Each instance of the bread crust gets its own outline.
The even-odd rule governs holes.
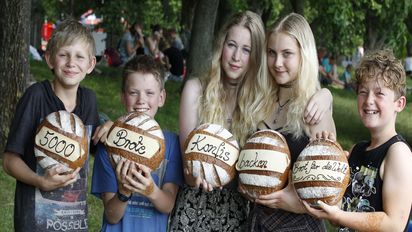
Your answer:
[[[36,131],[36,138],[41,130],[45,130],[52,131],[61,135],[65,136],[74,141],[78,144],[80,148],[81,154],[76,154],[80,157],[74,161],[72,161],[61,156],[56,153],[46,149],[42,147],[36,139],[35,144],[35,156],[37,157],[37,161],[41,164],[41,162],[45,157],[40,153],[43,153],[50,158],[62,164],[70,169],[69,172],[73,171],[77,168],[83,166],[87,158],[88,154],[88,138],[87,133],[85,127],[80,118],[76,115],[72,113],[65,111],[58,111],[50,114],[41,122]],[[65,114],[70,120],[70,125],[72,132],[68,132],[64,130],[62,124],[60,116],[61,114]],[[80,127],[83,132],[81,136],[76,135],[75,132],[77,128],[75,127]],[[58,127],[54,125],[50,122],[51,117],[55,117],[58,124]],[[48,168],[52,166],[45,166],[42,168]]]
[[[132,112],[118,118],[109,130],[108,135],[108,139],[115,128],[122,128],[134,132],[139,135],[149,138],[157,142],[158,148],[152,156],[148,158],[131,151],[128,151],[117,146],[113,144],[108,141],[106,143],[106,147],[111,159],[112,164],[113,166],[117,165],[116,158],[115,160],[114,156],[119,156],[129,160],[146,166],[153,170],[154,170],[160,165],[164,158],[165,150],[165,146],[164,137],[160,127],[158,123],[151,117],[143,113],[137,112]],[[129,124],[127,123],[136,118],[141,121],[138,126]],[[149,128],[142,129],[147,122],[153,125]],[[154,133],[162,135],[160,137],[154,134]],[[143,147],[146,144],[142,144]]]
[[[221,187],[227,184],[236,177],[236,173],[235,164],[239,154],[239,147],[237,142],[233,137],[233,135],[222,126],[214,124],[202,124],[190,133],[187,138],[184,145],[184,154],[183,159],[184,167],[189,170],[189,174],[195,177],[199,176],[204,179],[205,179],[214,187]],[[192,149],[190,152],[190,143],[195,136],[204,136],[205,142],[210,149],[206,149],[202,151]],[[224,161],[219,155],[225,151],[229,151],[228,156],[229,161]],[[220,142],[222,147],[214,146],[211,141],[206,141],[211,138]],[[230,163],[233,159],[235,161],[231,166]]]
[[[332,205],[336,205],[342,198],[348,185],[350,176],[350,170],[348,161],[345,153],[339,143],[328,139],[316,139],[309,143],[299,156],[294,166],[292,173],[292,181],[299,197],[303,200],[307,201],[310,205],[316,206],[318,200],[321,200],[327,204]],[[302,164],[309,164],[304,167]],[[298,169],[300,165],[302,169]]]
[[[243,148],[237,165],[237,169],[239,174],[239,185],[251,195],[256,196],[269,194],[280,190],[284,188],[288,180],[288,175],[289,175],[291,155],[285,138],[279,132],[272,130],[262,130],[256,132],[250,136]],[[242,161],[247,162],[245,156],[241,155],[249,150],[254,151],[259,151],[259,157],[264,160],[260,162],[266,163],[264,159],[271,159],[271,163],[284,163],[286,157],[286,167],[281,171],[274,171],[270,170],[270,167],[252,168],[251,169],[243,168],[240,165]],[[269,181],[270,186],[264,186],[264,183],[268,184]],[[246,182],[246,178],[252,179]],[[258,156],[256,153],[256,160]],[[269,160],[267,160],[269,164]],[[250,181],[255,180],[257,181]]]

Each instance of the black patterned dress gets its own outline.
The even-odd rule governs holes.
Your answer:
[[[245,224],[249,210],[249,206],[248,202],[237,190],[237,181],[233,181],[228,187],[224,187],[222,190],[216,189],[211,192],[206,192],[201,189],[197,189],[186,186],[180,190],[176,202],[175,208],[170,219],[169,231],[194,231],[198,232],[215,231],[244,231]]]

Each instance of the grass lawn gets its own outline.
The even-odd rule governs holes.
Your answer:
[[[356,95],[352,92],[330,88],[334,98],[334,118],[338,135],[338,140],[345,149],[349,150],[351,146],[358,141],[368,139],[368,132],[363,127],[358,117],[356,105]],[[100,67],[102,74],[93,74],[87,77],[82,83],[83,86],[93,89],[97,93],[98,107],[99,111],[104,113],[114,120],[125,112],[120,101],[120,91],[121,69]],[[163,128],[177,133],[178,129],[179,97],[180,83],[176,83],[170,81],[166,83],[167,98],[165,106],[159,110],[156,119]],[[0,227],[2,231],[13,231],[13,204],[15,180],[0,170],[0,206],[0,215],[3,215],[0,221]],[[398,132],[406,138],[411,145],[412,143],[412,103],[412,95],[410,91],[407,96],[409,102],[403,112],[398,116],[397,123]],[[101,225],[102,211],[103,213],[101,200],[89,194],[88,198],[89,212],[89,227],[90,231],[98,231]],[[34,62],[31,65],[31,71],[37,81],[47,79],[51,79],[52,75],[44,63]],[[408,86],[412,88],[412,79],[408,77]],[[92,170],[93,156],[90,160],[90,176]]]

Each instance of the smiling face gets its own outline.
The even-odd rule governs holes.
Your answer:
[[[245,74],[248,69],[250,56],[251,52],[251,38],[250,31],[246,28],[242,26],[237,25],[230,28],[227,34],[226,39],[224,42],[221,60],[221,65],[224,72],[227,78],[232,79],[239,79]]]
[[[96,58],[89,53],[90,49],[89,49],[85,42],[78,42],[71,45],[61,46],[63,47],[58,48],[53,58],[50,54],[46,53],[46,61],[50,69],[52,69],[54,73],[55,79],[55,84],[59,85],[65,88],[77,87],[81,81],[85,78],[86,74],[90,74],[94,68],[96,62]]]
[[[269,37],[268,41],[267,50],[267,62],[270,74],[275,79],[278,84],[287,84],[293,81],[297,78],[299,72],[300,64],[300,49],[296,40],[290,36],[284,33],[272,33]]]
[[[366,128],[373,130],[379,131],[383,130],[386,126],[395,125],[396,113],[402,111],[404,103],[405,98],[406,97],[402,96],[396,99],[394,91],[384,86],[384,82],[380,79],[371,79],[359,85],[357,101],[358,105],[358,111],[361,120]]]
[[[126,80],[124,92],[122,94],[122,101],[128,113],[129,112],[136,111],[145,113],[152,117],[156,115],[158,108],[164,105],[166,94],[165,90],[160,88],[160,84],[151,73],[133,72],[128,75]]]

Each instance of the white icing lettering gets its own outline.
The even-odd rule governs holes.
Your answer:
[[[71,161],[75,161],[84,154],[84,150],[83,150],[78,142],[51,129],[46,127],[42,127],[38,133],[35,138],[35,143],[40,147],[55,154]]]
[[[196,134],[192,137],[191,137],[185,152],[187,154],[194,152],[200,153],[211,156],[224,162],[231,166],[235,163],[237,159],[239,154],[239,150],[231,145],[226,143],[220,139],[212,136],[200,134]]]
[[[289,166],[290,160],[287,154],[282,152],[272,150],[256,149],[246,149],[242,150],[239,156],[239,160],[236,165],[236,169],[239,171],[248,170],[261,170],[277,172],[284,173]]]
[[[123,128],[119,127],[115,127],[109,134],[107,138],[106,142],[109,147],[117,148],[146,158],[150,158],[156,154],[160,149],[160,145],[157,140],[139,133]]]
[[[348,164],[344,162],[327,160],[312,160],[310,161],[298,161],[294,164],[292,173],[293,178],[293,182],[318,181],[327,181],[342,182],[348,169]]]

